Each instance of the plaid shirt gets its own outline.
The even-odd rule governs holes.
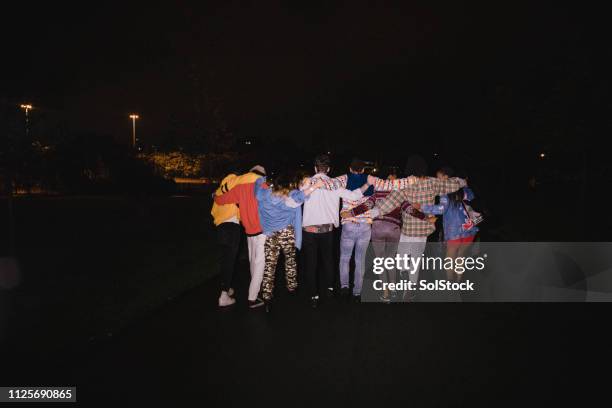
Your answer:
[[[353,212],[353,217],[347,217],[342,219],[342,224],[351,222],[356,223],[372,223],[373,219],[369,209],[373,207],[373,205],[367,209],[360,206],[367,201],[369,197],[365,196],[358,200],[342,200],[342,212],[347,211],[351,211],[359,206],[361,211]],[[386,180],[375,177],[374,188],[375,192],[386,192],[394,190],[400,190],[407,187],[409,184],[409,179],[407,178],[392,180]],[[327,180],[327,183],[324,183],[324,188],[328,189],[347,188],[348,176],[346,175],[342,175],[335,178]]]
[[[424,205],[429,205],[434,204],[435,196],[452,193],[465,186],[467,182],[458,178],[440,179],[428,177],[419,179],[415,184],[409,185],[403,189],[398,191],[393,191],[384,199],[376,201],[376,206],[381,216],[389,213],[406,202]],[[426,237],[435,231],[435,225],[428,222],[412,216],[404,211],[402,211],[402,228],[401,233],[406,236],[413,237]]]

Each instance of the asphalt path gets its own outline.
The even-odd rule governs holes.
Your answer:
[[[263,308],[248,310],[245,297],[248,278],[246,265],[242,264],[237,286],[238,303],[225,311],[217,308],[218,283],[215,279],[175,300],[162,309],[140,320],[121,332],[78,351],[61,356],[25,360],[19,369],[9,372],[12,384],[49,385],[76,385],[78,402],[87,406],[115,406],[163,402],[175,406],[252,406],[285,402],[300,406],[384,404],[397,402],[413,406],[519,406],[550,402],[552,396],[561,395],[567,400],[585,401],[588,396],[577,384],[593,366],[609,361],[608,331],[593,316],[604,316],[606,312],[593,310],[597,305],[571,304],[406,303],[396,304],[355,303],[334,297],[313,310],[303,295],[292,296],[278,283],[274,306],[268,314]]]

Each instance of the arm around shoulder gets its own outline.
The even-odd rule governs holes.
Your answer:
[[[467,185],[466,181],[460,178],[454,178],[444,179],[430,178],[433,180],[437,196],[438,195],[448,194],[454,192]]]

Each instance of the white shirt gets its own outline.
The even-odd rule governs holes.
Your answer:
[[[303,221],[303,227],[309,226],[327,224],[334,224],[335,228],[339,226],[339,217],[340,199],[353,200],[357,200],[363,196],[362,191],[358,189],[351,191],[344,188],[340,188],[335,190],[319,189],[315,190],[304,202]],[[323,173],[319,173],[312,177],[313,180],[320,179],[329,180],[329,177]]]
[[[230,222],[234,223],[239,224],[239,220],[237,216],[232,216],[232,217],[222,222],[226,223],[224,222]]]

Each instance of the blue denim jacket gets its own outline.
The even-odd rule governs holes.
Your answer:
[[[478,227],[471,225],[468,215],[463,205],[457,202],[450,202],[447,195],[440,196],[440,205],[422,205],[421,210],[424,214],[443,215],[443,220],[444,236],[446,241],[456,239],[468,237],[474,235],[478,232]],[[464,187],[464,200],[469,201],[474,199],[474,195],[471,189]]]
[[[300,249],[302,240],[302,212],[301,205],[306,198],[305,194],[299,190],[292,190],[288,197],[300,206],[294,207],[287,205],[287,199],[279,196],[275,196],[270,189],[262,187],[266,177],[262,177],[255,181],[254,189],[256,198],[258,202],[258,211],[262,228],[264,234],[268,236],[289,226],[294,226],[296,248]]]

